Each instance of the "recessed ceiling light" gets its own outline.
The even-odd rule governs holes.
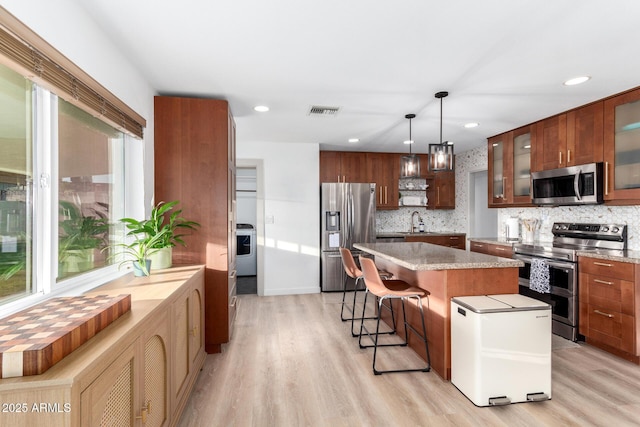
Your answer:
[[[350,143],[355,143],[359,142],[359,139],[357,138],[349,138],[348,141]]]
[[[410,145],[408,144],[412,144],[415,142],[412,140],[406,140],[405,139],[404,144]]]
[[[475,122],[469,122],[471,123],[467,123],[463,126],[466,128],[474,128],[479,126],[479,123]]]
[[[254,107],[254,110],[258,112],[268,112],[269,110],[269,106],[259,105]]]
[[[563,84],[566,86],[578,85],[587,81],[590,80],[590,76],[578,76],[580,77],[576,77],[566,80]]]

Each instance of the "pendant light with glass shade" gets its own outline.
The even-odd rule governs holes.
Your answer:
[[[409,120],[409,140],[405,141],[405,144],[409,144],[410,153],[406,156],[402,156],[400,160],[400,178],[415,178],[420,176],[420,164],[419,157],[415,154],[411,154],[411,147],[413,143],[411,131],[411,120],[415,118],[415,114],[408,114],[404,117]]]
[[[440,144],[429,144],[429,148],[428,152],[429,156],[429,161],[428,163],[430,171],[454,171],[454,149],[452,144],[447,141],[443,141],[442,134],[442,115],[443,117],[442,108],[443,98],[448,96],[448,92],[442,91],[435,94],[436,98],[440,99]]]

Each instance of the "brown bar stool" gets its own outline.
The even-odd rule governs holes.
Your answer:
[[[374,347],[373,362],[373,370],[374,374],[379,375],[383,373],[402,372],[414,372],[419,371],[426,372],[430,371],[430,358],[426,333],[426,329],[421,298],[427,296],[427,292],[420,288],[414,287],[403,281],[399,280],[383,280],[380,276],[373,260],[360,256],[360,262],[366,287],[365,296],[365,306],[368,293],[371,293],[378,298],[378,304],[376,330],[373,334],[368,331],[362,320],[359,340],[360,348]],[[409,369],[389,370],[380,371],[376,369],[376,359],[378,347],[387,346],[407,346],[408,342],[408,333],[409,329],[424,342],[427,359],[427,366],[422,368]],[[378,341],[381,313],[383,307],[388,308],[382,303],[386,299],[400,299],[402,307],[405,335],[403,343],[379,344]],[[419,309],[422,326],[422,334],[407,322],[404,301],[410,298],[415,298]],[[364,332],[374,341],[373,345],[366,346],[362,345],[362,336]],[[395,329],[395,320],[393,323]]]
[[[357,292],[366,290],[364,286],[360,289],[358,289],[358,284],[363,278],[362,271],[357,266],[350,250],[344,248],[340,248],[341,257],[343,266],[348,277],[344,280],[341,313],[341,320],[344,321],[351,320],[351,332],[353,337],[359,336],[354,329],[355,320],[363,321],[364,320],[376,319],[376,317],[368,317],[364,318],[364,313],[361,318],[355,318],[355,310],[357,298]],[[347,283],[349,278],[355,279],[355,284],[353,296],[353,301],[350,308],[346,301]],[[392,277],[390,273],[383,271],[379,271],[380,276],[388,279]],[[351,317],[345,317],[345,309],[351,312]]]

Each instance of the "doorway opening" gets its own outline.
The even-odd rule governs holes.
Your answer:
[[[469,236],[479,238],[493,238],[498,237],[497,210],[488,208],[488,173],[486,169],[483,170],[469,171],[468,190],[469,197],[468,199],[469,207],[468,224]]]
[[[263,270],[264,215],[264,200],[262,160],[254,159],[238,159],[236,165],[236,227],[237,251],[236,256],[237,284],[237,295],[252,294],[264,295]]]

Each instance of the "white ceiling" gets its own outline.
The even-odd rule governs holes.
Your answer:
[[[427,152],[427,144],[439,141],[440,104],[433,94],[444,89],[450,93],[443,103],[443,138],[454,142],[458,153],[484,144],[488,137],[640,85],[639,24],[640,0],[448,0],[323,0],[183,0],[76,0],[79,7],[85,7],[159,93],[227,98],[236,120],[238,140],[321,144],[322,149],[406,152],[409,129],[405,114],[416,113],[413,125],[414,152]],[[341,107],[336,117],[313,117],[306,115],[311,105]],[[568,87],[561,82],[577,75],[588,75],[593,78],[583,85]],[[269,113],[256,113],[252,108],[260,103],[271,107]],[[474,130],[462,127],[466,122],[480,122]],[[351,137],[361,138],[357,145],[346,142]]]

